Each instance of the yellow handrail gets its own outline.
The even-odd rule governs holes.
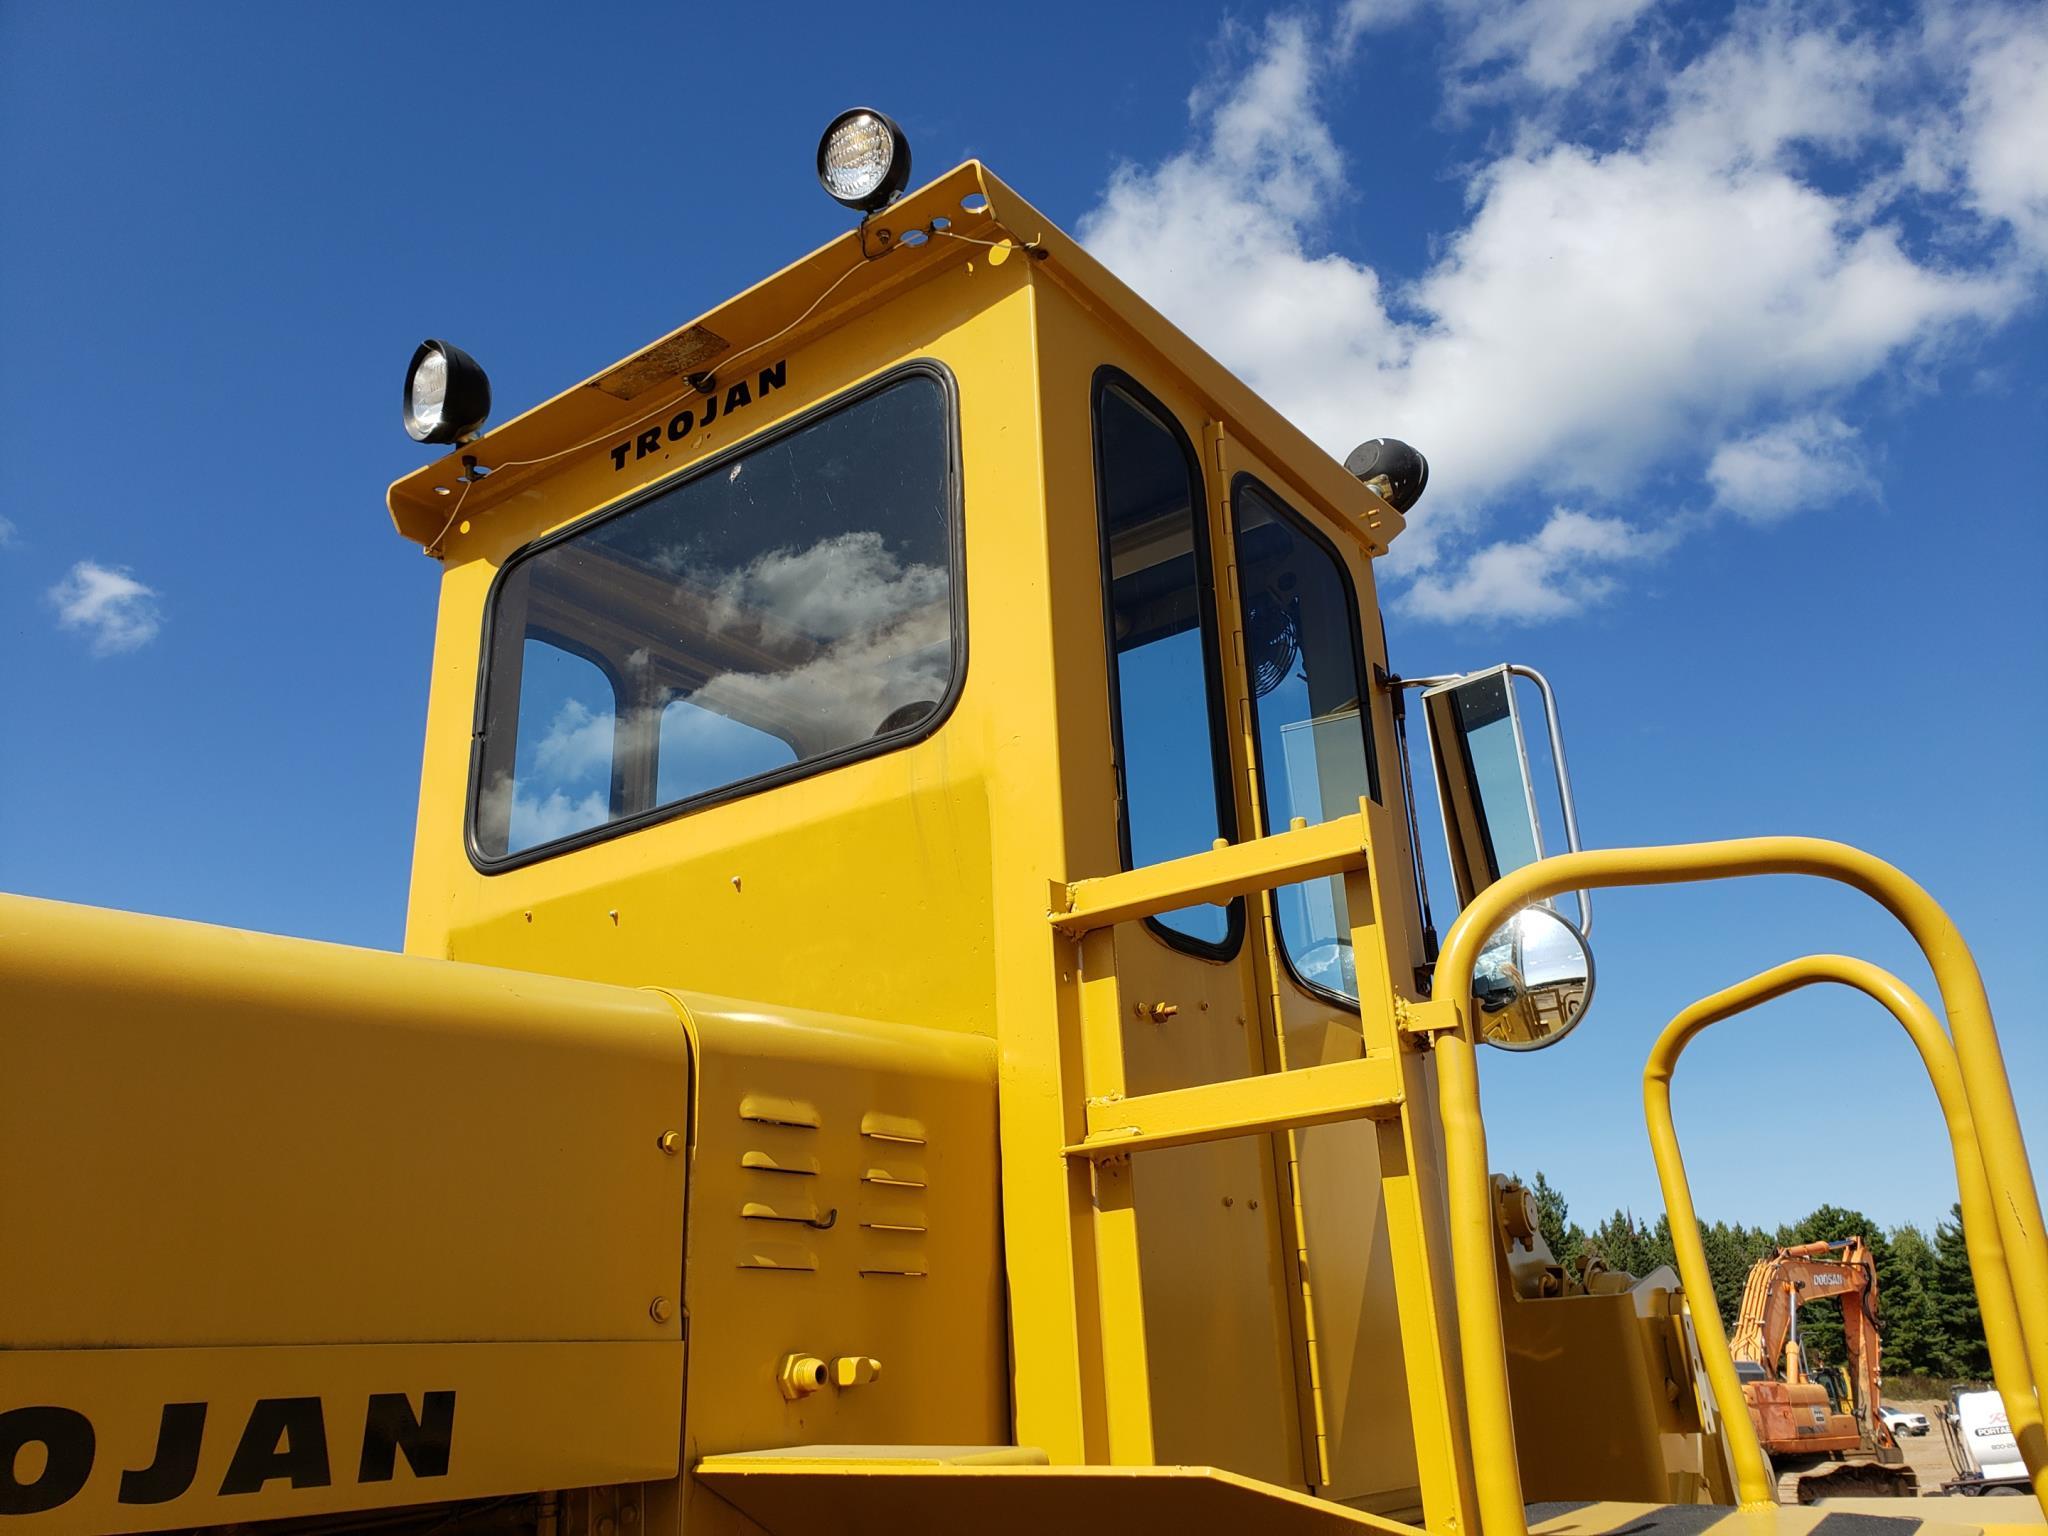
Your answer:
[[[2048,1381],[2048,1240],[1982,982],[1959,930],[1924,890],[1887,863],[1846,845],[1810,838],[1774,837],[1637,849],[1589,850],[1544,859],[1503,877],[1476,896],[1451,927],[1436,969],[1436,1000],[1427,1010],[1447,1009],[1455,1027],[1438,1033],[1436,1047],[1455,1295],[1482,1536],[1526,1536],[1527,1525],[1512,1425],[1501,1306],[1494,1261],[1494,1221],[1476,1065],[1477,1033],[1469,1003],[1473,968],[1481,945],[1514,910],[1568,890],[1794,873],[1833,879],[1862,891],[1895,915],[1919,944],[1937,978],[1981,1147],[2019,1308],[2032,1376]]]
[[[1772,1503],[1772,1480],[1741,1389],[1717,1303],[1672,1117],[1670,1084],[1680,1053],[1704,1028],[1809,985],[1833,982],[1856,988],[1886,1006],[1909,1035],[1931,1080],[1950,1138],[1970,1265],[1996,1381],[2039,1502],[2048,1513],[2048,1457],[2044,1457],[2043,1423],[2027,1364],[2017,1305],[1955,1049],[1926,1003],[1899,979],[1869,962],[1839,955],[1804,955],[1692,1003],[1672,1020],[1651,1049],[1644,1071],[1645,1114],[1681,1278],[1691,1309],[1709,1383],[1725,1424],[1743,1504]]]

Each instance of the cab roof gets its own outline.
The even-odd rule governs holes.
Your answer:
[[[391,484],[386,501],[397,530],[435,557],[456,513],[473,520],[546,475],[553,460],[632,432],[697,393],[690,376],[740,369],[776,343],[791,346],[932,275],[960,239],[989,247],[989,260],[1033,260],[1035,277],[1072,289],[1101,317],[1128,330],[1181,374],[1214,415],[1260,447],[1299,491],[1323,508],[1377,556],[1405,526],[1402,516],[979,162],[970,160],[921,187],[837,238],[650,345]],[[467,458],[489,474],[464,483]],[[944,220],[945,239],[933,234],[934,220]]]

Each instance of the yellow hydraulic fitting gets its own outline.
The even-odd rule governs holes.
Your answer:
[[[793,1352],[784,1357],[778,1369],[776,1380],[784,1398],[794,1401],[819,1390],[828,1383],[828,1371],[825,1361],[818,1357]]]

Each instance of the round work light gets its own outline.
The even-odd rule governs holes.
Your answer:
[[[407,368],[404,398],[404,424],[408,435],[418,442],[437,444],[459,443],[474,435],[488,416],[492,402],[487,374],[466,352],[443,341],[429,339],[420,345]]]
[[[908,181],[911,165],[910,149],[901,128],[888,116],[867,108],[854,108],[837,116],[822,136],[817,153],[817,174],[826,192],[842,205],[867,213],[886,206],[902,193]]]
[[[1375,438],[1359,445],[1346,459],[1344,467],[1401,513],[1407,513],[1420,498],[1427,484],[1429,472],[1425,457],[1405,442],[1388,438]]]

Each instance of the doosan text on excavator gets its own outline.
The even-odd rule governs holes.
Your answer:
[[[1941,1010],[1860,960],[1808,955],[1680,1014],[1646,1070],[1646,1105],[1675,1230],[1694,1227],[1664,1090],[1683,1042],[1715,1020],[1816,981],[1860,987],[1914,1036],[1948,1127],[1996,1384],[2037,1501],[2047,1495],[2048,1239],[1982,984],[1960,933],[1923,889],[1868,853],[1798,835],[1620,850],[1582,847],[1553,688],[1527,666],[1403,676],[1387,656],[1374,573],[1427,484],[1423,455],[1389,438],[1333,460],[978,162],[910,190],[910,146],[885,114],[856,108],[828,125],[816,172],[853,227],[771,277],[499,427],[476,359],[428,340],[406,370],[404,425],[442,455],[389,487],[393,523],[442,568],[404,952],[388,954],[19,897],[0,896],[0,1536],[228,1529],[302,1536],[728,1536],[1088,1530],[1479,1536],[1796,1536],[1866,1505],[1778,1506],[1773,1467],[1697,1253],[1649,1276],[1573,1271],[1544,1244],[1529,1191],[1489,1171],[1477,1072],[1481,1048],[1598,1050],[1588,929],[1595,890],[1778,873],[1842,882],[1892,912],[1928,956]],[[1882,1447],[1875,1358],[1845,1407],[1797,1380],[1774,1394]],[[1909,1524],[1990,1531],[2018,1500],[1890,1500]],[[1431,890],[1421,844],[1434,816],[1450,876]]]

